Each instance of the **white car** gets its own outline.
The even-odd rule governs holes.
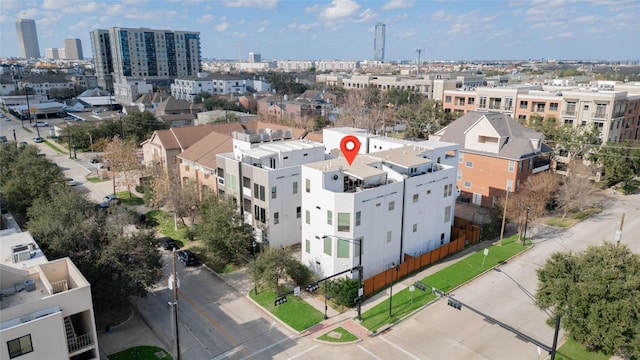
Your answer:
[[[67,178],[65,179],[66,185],[70,186],[74,186],[79,185],[79,182],[78,182],[71,178]]]
[[[49,125],[49,123],[48,122],[38,121],[36,123],[32,124],[32,127],[48,127]]]

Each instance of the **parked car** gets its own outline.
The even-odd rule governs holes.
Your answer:
[[[40,143],[44,142],[44,139],[40,137],[34,137],[33,140],[35,143]]]
[[[108,203],[114,202],[115,204],[119,204],[120,202],[120,201],[115,195],[111,194],[109,194],[103,198],[104,201]]]
[[[111,205],[107,202],[101,202],[96,205],[96,207],[98,210],[107,211],[109,209],[109,205]]]
[[[65,178],[66,185],[71,186],[75,186],[79,184],[78,182],[71,178]]]
[[[176,251],[176,256],[178,259],[180,261],[186,266],[194,265],[198,262],[196,257],[194,253],[190,250],[186,249],[188,250],[181,250],[177,252]]]
[[[100,163],[101,161],[101,159],[97,157],[94,157],[90,159],[90,163],[97,164],[95,163]]]
[[[162,247],[166,250],[180,249],[178,245],[174,239],[170,237],[161,237],[159,240]]]
[[[27,142],[23,141],[21,141],[18,143],[18,147],[24,147],[28,145]]]
[[[34,123],[33,122],[32,127],[48,127],[49,125],[49,123],[48,122],[38,121]]]
[[[0,144],[8,144],[9,142],[6,136],[2,135],[0,137]]]

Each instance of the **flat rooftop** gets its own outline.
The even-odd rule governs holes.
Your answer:
[[[369,154],[372,156],[381,158],[383,162],[389,162],[406,168],[415,167],[433,162],[432,160],[424,157],[424,154],[429,150],[415,146],[406,146],[404,147],[398,148],[371,153]]]
[[[350,166],[343,157],[307,164],[304,165],[311,168],[325,172],[332,172],[341,170],[347,174],[357,178],[364,179],[374,176],[387,174],[382,169],[378,169],[370,165],[371,164],[379,163],[381,160],[365,155],[359,154]]]

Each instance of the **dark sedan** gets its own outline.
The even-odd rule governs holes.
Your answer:
[[[194,253],[190,250],[181,250],[176,253],[177,258],[186,266],[195,265],[199,262],[198,261]]]

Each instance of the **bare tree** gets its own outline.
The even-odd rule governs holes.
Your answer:
[[[564,177],[558,193],[558,202],[563,209],[563,213],[562,220],[572,208],[576,207],[581,211],[584,209],[585,205],[589,203],[591,195],[595,192],[596,188],[590,179],[593,174],[591,168],[583,164],[582,160],[574,160],[569,164],[567,176]]]
[[[126,187],[131,197],[131,187],[136,185],[136,180],[140,177],[142,165],[136,154],[137,148],[136,144],[132,141],[123,141],[119,136],[115,136],[111,142],[106,145],[104,152],[104,159],[113,174],[114,178],[118,172],[121,175],[120,184]]]

